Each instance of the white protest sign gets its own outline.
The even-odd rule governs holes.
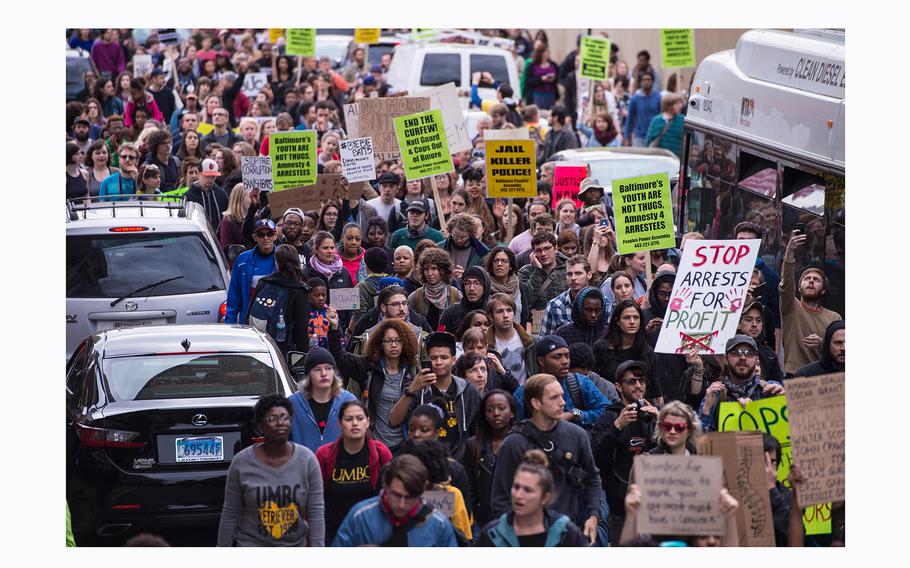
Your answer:
[[[715,240],[687,241],[680,264],[655,350],[659,353],[682,354],[697,346],[700,354],[712,354],[723,353],[727,341],[735,335],[757,257],[760,239],[744,240]]]
[[[370,137],[354,138],[340,141],[339,150],[342,166],[342,172],[349,182],[369,181],[376,178],[376,173],[372,141]]]
[[[455,495],[445,490],[431,490],[423,492],[422,500],[428,505],[442,513],[445,517],[449,518],[454,515],[455,505]]]
[[[337,310],[354,310],[359,309],[359,290],[356,288],[346,288],[342,289],[329,289],[329,304]]]
[[[441,110],[443,122],[450,152],[453,154],[473,148],[464,118],[454,82],[446,84],[416,93],[414,96],[429,97],[431,110]]]
[[[271,191],[273,186],[271,160],[270,156],[241,156],[242,179],[245,189],[250,190],[256,188],[262,191]]]
[[[133,56],[133,75],[136,77],[144,77],[152,68],[152,58],[150,54],[138,54]]]
[[[244,78],[242,89],[243,94],[249,98],[254,99],[261,89],[268,81],[268,75],[264,72],[256,72],[254,73],[247,73]]]
[[[359,107],[357,103],[343,105],[343,109],[345,120],[346,129],[349,137],[356,138],[359,136],[359,126],[358,109]]]

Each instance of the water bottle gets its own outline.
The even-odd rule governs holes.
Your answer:
[[[281,342],[286,341],[286,324],[282,313],[280,313],[278,321],[276,325],[276,341]]]

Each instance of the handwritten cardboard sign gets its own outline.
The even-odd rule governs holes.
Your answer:
[[[242,180],[245,188],[249,190],[257,188],[261,191],[269,191],[273,188],[271,158],[267,156],[241,156]]]
[[[786,382],[786,399],[788,403],[792,458],[806,478],[797,495],[801,508],[824,503],[843,501],[845,496],[845,374],[838,373],[811,377],[795,377]]]
[[[349,138],[359,138],[359,130],[358,111],[359,105],[355,103],[344,104],[343,109],[346,128]]]
[[[345,288],[341,289],[329,289],[329,304],[337,310],[355,310],[359,309],[359,290],[356,288]]]
[[[612,189],[616,227],[616,234],[619,254],[671,248],[676,246],[673,220],[669,177],[667,172],[612,181]]]
[[[359,137],[370,137],[373,141],[374,154],[381,160],[390,159],[400,159],[400,153],[393,118],[430,110],[430,100],[426,97],[381,97],[379,98],[365,98],[358,101],[358,122],[357,133]]]
[[[554,169],[554,181],[552,189],[552,208],[555,210],[559,201],[565,198],[571,198],[575,202],[576,208],[580,209],[583,205],[582,201],[578,198],[579,189],[581,181],[588,177],[586,165],[561,165],[557,164]]]
[[[719,496],[723,479],[723,465],[720,457],[705,456],[637,455],[634,462],[636,483],[641,487],[642,499],[637,518],[639,530],[644,533],[670,535],[723,535],[725,531],[725,520],[719,506]]]
[[[369,181],[376,178],[376,172],[372,142],[372,138],[367,137],[363,138],[352,138],[340,141],[339,150],[342,167],[342,172],[347,178],[349,182],[364,181]]]
[[[322,174],[317,177],[316,184],[294,188],[279,192],[273,191],[269,193],[269,202],[272,218],[277,220],[289,207],[298,207],[305,211],[319,209],[324,201],[342,199],[347,197],[351,199],[358,199],[362,194],[363,186],[359,183],[351,183],[346,194],[341,181],[343,176],[339,174]]]
[[[425,503],[442,513],[445,517],[450,518],[454,516],[455,508],[455,495],[445,490],[428,490],[423,493],[422,498]]]
[[[436,87],[418,92],[416,96],[430,98],[430,109],[441,111],[450,152],[454,154],[469,149],[473,147],[459,100],[456,87],[454,81]]]
[[[262,87],[268,83],[268,74],[264,72],[248,72],[244,77],[244,81],[241,89],[245,96],[251,99],[254,99],[260,91]]]

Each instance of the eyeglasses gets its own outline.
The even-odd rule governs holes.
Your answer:
[[[287,227],[296,226],[301,226],[302,224],[303,223],[292,221],[285,221],[284,224],[284,226],[289,226]]]
[[[403,341],[399,338],[394,338],[396,339],[383,339],[382,342],[385,345],[401,345]]]
[[[493,259],[492,263],[497,265],[502,264],[508,264],[509,260],[506,258],[495,258],[497,259]]]
[[[120,158],[123,161],[128,160],[132,160],[134,161],[138,159],[138,156],[134,155],[121,155]]]
[[[286,414],[281,415],[270,415],[263,418],[264,421],[269,424],[282,423],[290,423],[291,419],[290,415]]]
[[[647,382],[645,378],[639,378],[635,378],[625,379],[621,381],[624,384],[628,384],[632,385],[639,384],[643,385]]]
[[[734,349],[728,352],[728,354],[733,354],[742,357],[749,358],[757,356],[757,352],[751,349],[747,349],[737,348],[739,349]]]
[[[255,232],[255,236],[260,237],[266,237],[270,238],[275,236],[275,233],[271,231],[266,232],[266,231]]]
[[[400,302],[395,302],[383,304],[388,307],[401,308],[407,305],[407,301],[398,301]]]
[[[688,429],[688,424],[682,424],[666,422],[660,422],[660,428],[666,432],[670,432],[681,433]]]

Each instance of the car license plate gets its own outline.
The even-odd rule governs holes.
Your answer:
[[[200,437],[176,438],[176,459],[177,463],[198,462],[223,461],[223,436],[213,436],[209,437]]]
[[[127,320],[125,321],[117,321],[113,322],[113,328],[118,329],[136,327],[147,326],[165,323],[164,320]]]

